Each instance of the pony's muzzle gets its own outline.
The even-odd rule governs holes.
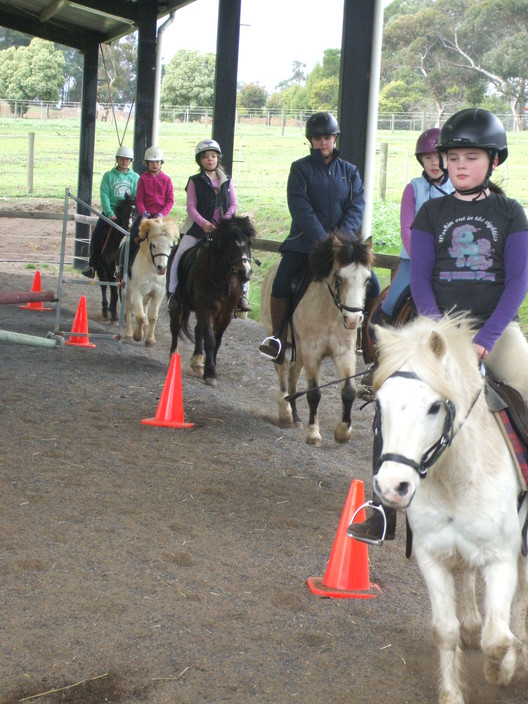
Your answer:
[[[350,313],[348,312],[343,315],[343,321],[345,329],[350,330],[355,330],[360,327],[363,321],[363,313]]]

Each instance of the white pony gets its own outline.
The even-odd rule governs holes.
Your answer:
[[[131,274],[127,281],[126,288],[125,337],[140,341],[145,338],[145,344],[153,347],[156,343],[154,333],[160,304],[165,292],[165,277],[168,259],[174,240],[179,234],[177,224],[172,220],[162,217],[143,220],[139,229],[140,247],[131,268]],[[135,316],[135,328],[133,332],[133,316]]]
[[[308,386],[311,390],[307,395],[310,413],[306,442],[319,447],[322,443],[317,413],[321,392],[318,388],[320,381],[320,364],[325,357],[332,357],[339,378],[351,377],[355,374],[357,332],[363,321],[363,311],[367,284],[370,278],[373,259],[371,241],[350,243],[345,236],[338,233],[330,236],[314,248],[311,257],[311,267],[315,277],[293,313],[293,324],[296,354],[295,362],[287,362],[291,354],[287,351],[283,365],[275,365],[280,389],[278,397],[280,427],[302,424],[296,410],[295,398],[288,402],[285,397],[295,393],[299,377],[304,366]],[[334,437],[337,442],[346,443],[351,437],[351,408],[356,394],[354,382],[348,378],[342,384],[342,418],[335,430]],[[271,288],[278,264],[266,274],[261,291],[261,320],[268,334],[272,334],[270,307]]]
[[[433,633],[440,655],[439,704],[464,704],[461,677],[462,647],[481,648],[485,656],[484,675],[489,682],[505,686],[511,681],[520,654],[526,666],[526,610],[528,594],[528,567],[521,551],[521,530],[526,514],[526,500],[518,514],[518,498],[526,488],[518,474],[498,422],[488,408],[472,340],[474,334],[466,318],[448,316],[436,321],[423,317],[398,330],[376,326],[379,365],[374,377],[382,439],[382,452],[379,471],[374,478],[375,491],[386,506],[396,509],[406,509],[413,536],[413,545],[417,561],[426,583],[431,601]],[[483,623],[475,598],[475,579],[478,570],[485,584],[485,610]]]

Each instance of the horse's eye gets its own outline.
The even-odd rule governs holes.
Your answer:
[[[428,412],[429,415],[437,415],[440,410],[442,406],[442,402],[438,401],[434,403],[433,403],[430,408]]]

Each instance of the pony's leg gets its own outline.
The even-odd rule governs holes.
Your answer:
[[[133,311],[134,309],[136,323],[133,335],[134,341],[140,341],[144,339],[146,323],[147,323],[147,317],[145,311],[145,307],[147,299],[145,298],[139,293],[132,295]]]
[[[321,396],[321,392],[319,388],[320,379],[319,374],[319,368],[318,364],[314,364],[312,360],[308,364],[305,359],[305,374],[307,381],[308,388],[312,389],[307,394],[307,399],[309,407],[309,421],[306,438],[306,443],[318,447],[322,445],[322,437],[319,430],[318,413],[318,408]]]
[[[118,292],[117,287],[113,286],[110,289],[110,317],[112,322],[118,321],[119,317],[117,312]]]
[[[193,354],[190,365],[194,373],[198,376],[202,377],[204,373],[204,365],[203,342],[203,336],[201,330],[200,325],[196,324],[194,331],[195,341],[195,345]]]
[[[299,352],[294,362],[290,363],[288,371],[288,394],[294,394],[296,391],[299,378],[303,368],[301,357]],[[297,405],[295,399],[290,402],[293,424],[297,427],[301,426],[302,423],[297,411]]]
[[[512,614],[511,618],[512,630],[518,641],[520,648],[523,667],[528,668],[528,649],[526,627],[526,622],[528,610],[528,560],[519,552],[518,567],[518,578],[517,587],[512,607]]]
[[[171,339],[170,356],[177,351],[178,342],[181,326],[181,304],[177,309],[173,308],[169,309],[170,325]]]
[[[206,314],[199,323],[203,336],[203,340],[205,356],[204,371],[203,377],[206,384],[212,386],[217,386],[217,377],[215,361],[215,349],[216,341],[213,333],[209,316]]]
[[[160,290],[150,297],[150,302],[148,308],[148,320],[146,328],[145,341],[145,345],[151,347],[155,346],[156,342],[155,335],[155,331],[159,309],[163,295],[163,290]]]
[[[439,688],[438,704],[464,704],[464,698],[461,686],[462,651],[461,647],[460,630],[456,612],[456,599],[453,575],[424,551],[416,540],[415,547],[415,555],[428,589],[432,612],[433,636],[439,652],[440,679]]]
[[[461,639],[464,646],[473,649],[480,649],[482,626],[482,618],[477,606],[475,586],[476,576],[476,570],[467,568],[469,569],[461,569],[459,573],[460,587],[459,609],[460,619]]]
[[[342,411],[342,420],[338,424],[334,432],[334,438],[337,443],[346,443],[350,439],[352,434],[351,419],[351,409],[356,396],[356,390],[350,379],[347,379],[343,384],[341,389]],[[344,376],[352,375],[354,372],[346,372]]]
[[[518,652],[517,642],[510,629],[509,624],[512,605],[517,583],[517,565],[515,557],[513,560],[492,563],[483,569],[483,574],[486,586],[485,599],[485,617],[482,635],[482,649],[485,655],[484,672],[486,679],[493,684],[506,685],[510,682],[515,670]]]
[[[100,286],[101,291],[102,305],[102,315],[103,319],[107,319],[108,318],[109,308],[107,294],[107,286]]]
[[[127,285],[125,293],[125,338],[132,339],[133,334],[132,323],[132,316],[133,312],[131,295],[130,290],[130,285]]]

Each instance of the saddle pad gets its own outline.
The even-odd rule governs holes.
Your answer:
[[[528,486],[528,448],[516,432],[513,426],[507,410],[503,409],[493,414],[494,415],[501,430],[515,462],[521,484],[522,491],[526,491]]]

